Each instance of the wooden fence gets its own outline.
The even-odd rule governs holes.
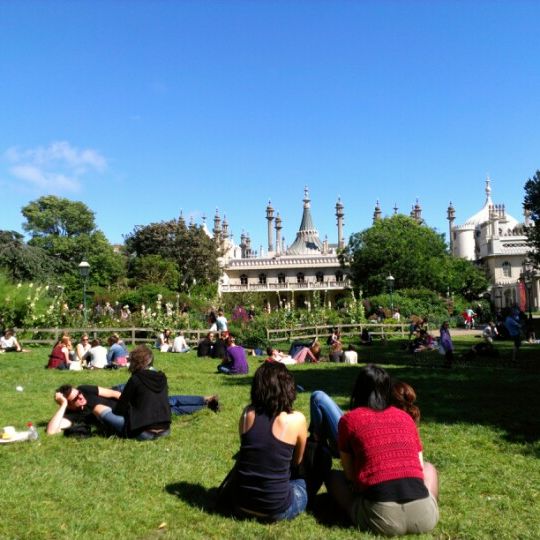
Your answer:
[[[64,333],[69,334],[73,339],[78,340],[83,333],[89,334],[90,340],[96,338],[100,338],[104,343],[111,334],[116,333],[123,339],[126,344],[134,346],[138,344],[147,344],[155,342],[157,335],[156,331],[151,328],[135,327],[103,327],[67,328],[14,328],[19,340],[26,344],[47,344],[51,345],[55,344]],[[187,343],[191,345],[198,343],[202,337],[209,332],[205,329],[196,330],[188,329],[183,330]]]
[[[53,345],[65,333],[69,334],[76,341],[83,333],[87,333],[91,340],[99,337],[104,343],[111,334],[116,333],[128,344],[132,346],[144,343],[153,343],[158,335],[154,329],[141,327],[104,327],[66,328],[18,328],[14,329],[20,340],[25,344],[34,344]],[[332,332],[334,325],[318,325],[316,326],[296,326],[291,328],[273,329],[266,329],[266,335],[268,343],[287,342],[298,340],[305,340],[317,338],[323,342]],[[365,327],[374,338],[386,339],[394,337],[405,338],[409,333],[409,324],[395,324],[364,323],[360,324],[343,324],[338,326],[343,337],[359,337]],[[182,331],[189,345],[196,344],[208,333],[207,329],[186,329]]]
[[[387,339],[391,337],[398,337],[403,338],[409,336],[409,323],[399,324],[364,323],[358,324],[341,324],[337,326],[341,333],[342,337],[359,337],[365,327],[373,337],[377,337],[381,339]],[[326,339],[332,332],[336,325],[320,325],[316,326],[296,326],[292,328],[274,329],[267,329],[267,342],[280,342],[309,339]]]

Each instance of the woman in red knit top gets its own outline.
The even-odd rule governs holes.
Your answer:
[[[351,410],[340,418],[338,425],[337,445],[344,471],[332,471],[327,482],[328,492],[346,511],[355,525],[362,529],[389,536],[413,533],[423,533],[432,530],[438,522],[439,514],[436,499],[438,495],[438,482],[436,469],[430,464],[422,461],[422,446],[415,422],[408,413],[392,405],[392,382],[387,372],[378,366],[368,365],[360,371],[351,398]]]

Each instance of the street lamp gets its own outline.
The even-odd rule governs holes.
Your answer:
[[[533,318],[532,317],[532,308],[531,304],[532,288],[532,284],[534,273],[534,268],[532,262],[529,260],[524,260],[522,266],[522,272],[523,280],[525,284],[527,295],[527,302],[529,314],[529,319]]]
[[[391,274],[389,274],[386,279],[386,283],[390,293],[390,294],[391,307],[392,313],[394,308],[393,303],[393,291],[395,279]]]
[[[86,287],[89,274],[90,270],[90,264],[84,259],[78,266],[80,275],[83,281],[83,318],[85,326],[87,322],[86,297]]]

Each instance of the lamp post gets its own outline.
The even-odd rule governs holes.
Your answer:
[[[392,309],[392,313],[394,309],[393,302],[393,293],[395,278],[390,274],[389,274],[386,279],[386,283],[390,293],[391,311]]]
[[[534,269],[533,265],[530,260],[524,260],[522,267],[522,274],[526,290],[527,296],[527,302],[529,315],[529,319],[533,318],[532,317],[532,308],[531,304],[532,288],[532,284],[534,273]]]
[[[90,269],[90,264],[84,259],[78,266],[80,275],[83,281],[83,318],[85,326],[87,322],[86,296],[86,290],[87,280],[89,275]]]

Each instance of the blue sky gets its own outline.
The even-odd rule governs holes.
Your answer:
[[[252,1],[22,0],[0,3],[0,184],[3,194],[0,228],[22,231],[21,207],[42,195],[51,193],[83,201],[96,213],[97,226],[116,244],[137,225],[175,218],[181,212],[199,222],[205,213],[210,226],[216,208],[227,217],[237,242],[242,229],[250,233],[253,247],[267,246],[265,208],[269,199],[282,216],[286,243],[291,244],[300,223],[304,185],[310,188],[314,221],[322,237],[336,242],[335,204],[339,195],[345,207],[345,235],[370,226],[375,202],[379,198],[384,214],[391,214],[394,204],[407,214],[418,197],[427,223],[442,232],[447,231],[446,208],[453,201],[458,224],[481,208],[485,198],[484,180],[490,174],[494,203],[505,203],[508,212],[522,221],[523,184],[540,168],[540,33],[540,2],[456,1]]]

